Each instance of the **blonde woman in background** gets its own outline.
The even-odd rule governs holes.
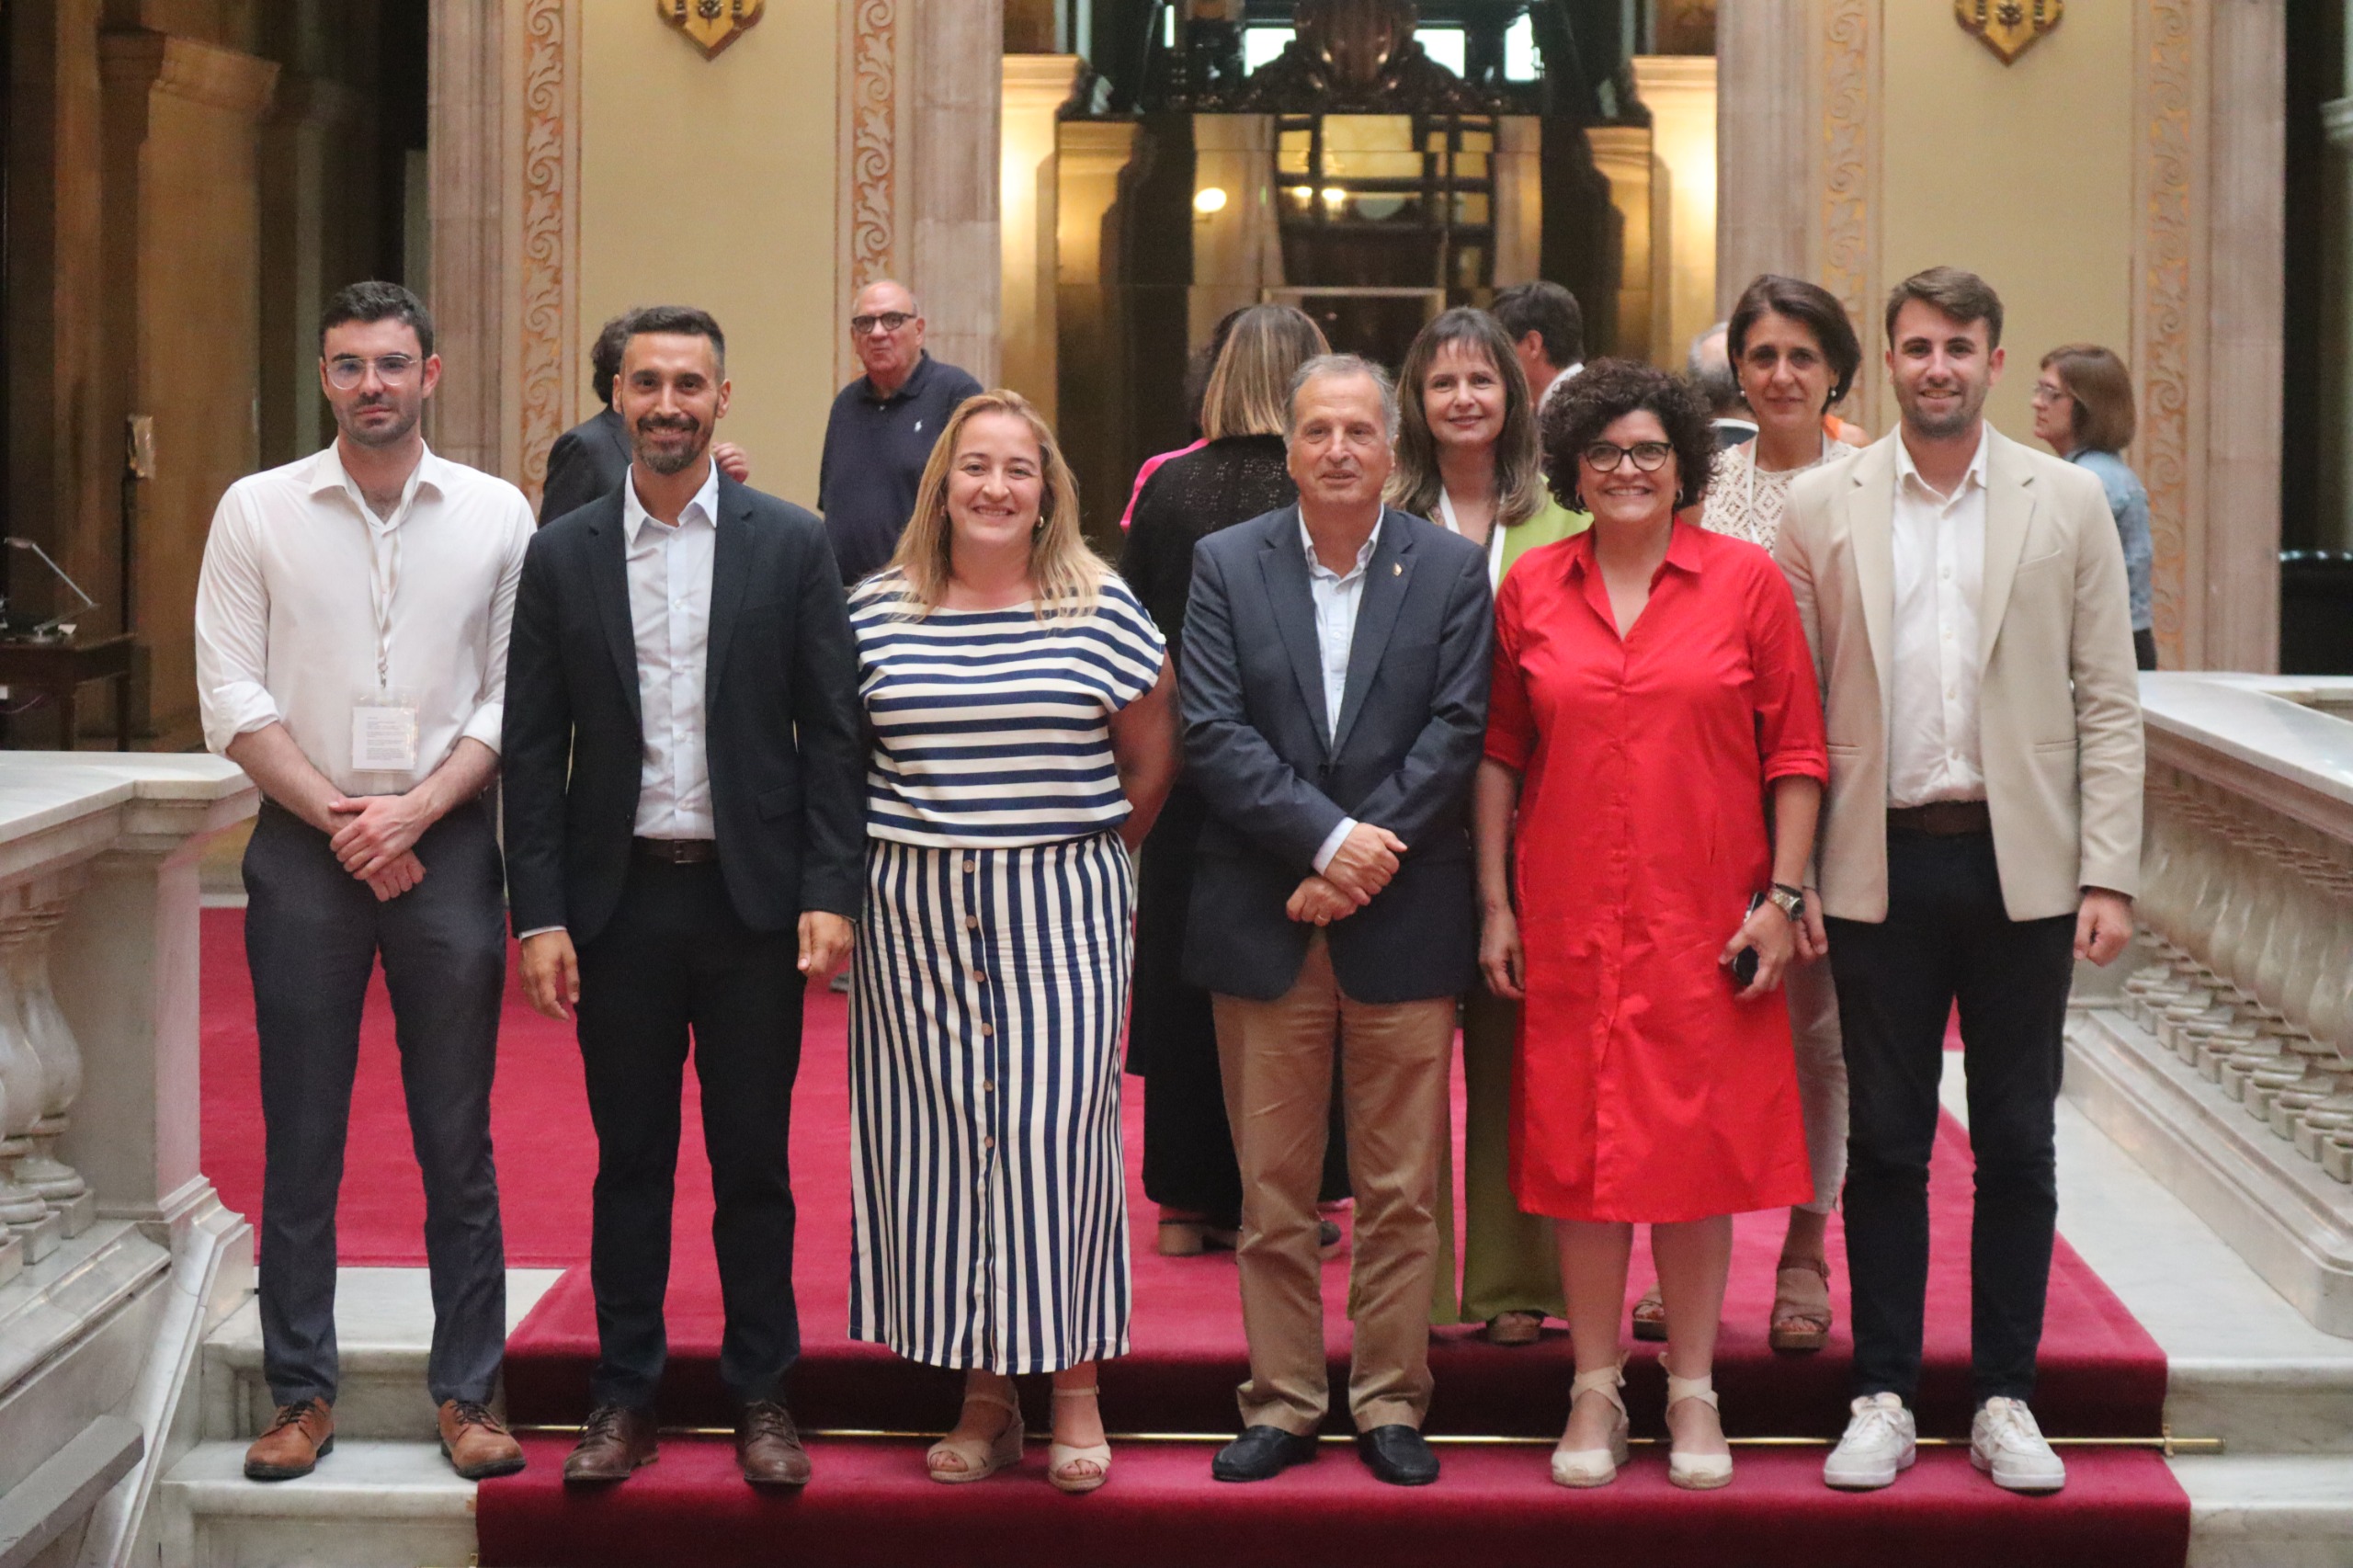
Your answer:
[[[1023,1429],[1011,1377],[1050,1372],[1054,1383],[1049,1481],[1067,1493],[1100,1487],[1111,1462],[1096,1396],[1096,1361],[1126,1351],[1131,1288],[1120,1124],[1120,1040],[1129,983],[1134,883],[1130,862],[1174,779],[1177,757],[1172,678],[1160,633],[1135,597],[1083,541],[1074,481],[1049,429],[1017,393],[993,391],[966,400],[941,431],[891,565],[858,586],[849,604],[869,733],[867,890],[851,1006],[853,1241],[850,1333],[921,1362],[967,1372],[959,1423],[926,1457],[935,1481],[975,1482],[1020,1460]]]
[[[1410,347],[1401,376],[1397,463],[1386,493],[1389,505],[1438,523],[1486,550],[1492,587],[1529,551],[1577,534],[1589,519],[1561,506],[1545,489],[1535,403],[1509,337],[1487,312],[1458,307],[1429,322]],[[1533,1344],[1544,1317],[1564,1314],[1552,1222],[1520,1211],[1509,1190],[1507,1141],[1513,1053],[1520,1005],[1494,995],[1481,978],[1461,999],[1466,1108],[1465,1216],[1459,1298],[1456,1282],[1450,1140],[1441,1153],[1434,1322],[1480,1322],[1489,1341],[1508,1346]]]

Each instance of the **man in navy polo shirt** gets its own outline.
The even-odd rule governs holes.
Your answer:
[[[956,406],[983,389],[961,369],[934,360],[924,352],[926,323],[910,290],[893,280],[870,283],[857,297],[850,324],[853,344],[866,373],[841,390],[831,410],[821,464],[818,501],[846,585],[887,564],[913,509],[920,479],[938,433]]]

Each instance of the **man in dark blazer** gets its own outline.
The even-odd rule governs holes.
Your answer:
[[[1349,1402],[1363,1460],[1381,1481],[1413,1485],[1436,1480],[1438,1464],[1418,1433],[1432,1388],[1427,1356],[1439,1141],[1444,1135],[1455,999],[1471,983],[1479,937],[1468,823],[1472,785],[1484,739],[1493,613],[1484,551],[1434,525],[1381,506],[1397,416],[1394,392],[1379,369],[1352,356],[1327,356],[1303,365],[1292,387],[1288,459],[1300,503],[1207,538],[1198,546],[1180,667],[1188,776],[1211,808],[1197,856],[1185,957],[1187,980],[1212,991],[1223,1082],[1245,1188],[1239,1266],[1252,1375],[1239,1392],[1245,1430],[1214,1461],[1219,1480],[1257,1481],[1312,1457],[1327,1404],[1315,1204],[1336,1049],[1356,1202],[1351,1312],[1355,1332]]]
[[[663,1320],[683,1066],[691,1028],[716,1203],[713,1231],[726,1312],[720,1375],[742,1407],[736,1439],[745,1473],[756,1485],[801,1485],[809,1464],[781,1396],[800,1345],[790,1272],[795,1215],[785,1145],[806,978],[828,973],[847,957],[862,892],[863,757],[853,637],[824,526],[812,514],[725,479],[708,449],[728,399],[721,329],[701,311],[654,306],[629,318],[618,403],[635,451],[625,485],[540,531],[525,557],[511,641],[503,756],[509,896],[529,1000],[551,1017],[576,1006],[588,1100],[599,1144],[590,1262],[601,1338],[591,1417],[564,1470],[567,1482],[618,1482],[654,1457],[654,1405],[666,1352]]]
[[[591,353],[592,388],[604,406],[597,414],[561,434],[551,447],[539,516],[543,525],[619,490],[634,456],[627,426],[615,407],[615,383],[620,373],[628,314],[606,322]],[[749,461],[736,445],[722,442],[712,445],[711,454],[723,474],[740,483],[749,483]]]

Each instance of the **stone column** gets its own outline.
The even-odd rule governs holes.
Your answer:
[[[1615,354],[1624,358],[1655,360],[1655,347],[1668,335],[1665,318],[1666,246],[1659,242],[1663,214],[1654,208],[1654,195],[1664,183],[1652,153],[1652,130],[1637,126],[1597,126],[1586,129],[1596,167],[1608,182],[1611,204],[1620,217],[1622,232],[1621,271],[1617,301]]]
[[[1026,395],[1051,425],[1057,414],[1057,320],[1054,305],[1054,250],[1057,110],[1071,94],[1080,62],[1074,54],[1005,54],[1002,62],[1002,127],[1000,217],[1002,382]]]
[[[1542,167],[1542,120],[1533,116],[1506,116],[1499,118],[1495,164],[1495,187],[1494,281],[1498,289],[1536,279],[1540,274],[1544,215]]]
[[[986,387],[998,384],[1001,288],[999,216],[999,133],[1003,39],[1003,0],[960,0],[953,6],[923,6],[919,26],[902,23],[903,48],[911,51],[912,140],[907,149],[909,241],[906,280],[922,301],[927,322],[927,347],[938,358],[966,369]]]
[[[1637,56],[1632,62],[1638,97],[1653,113],[1653,153],[1668,176],[1668,291],[1654,321],[1665,328],[1652,338],[1654,363],[1679,367],[1689,341],[1716,319],[1716,203],[1717,179],[1716,61],[1706,56]]]
[[[1808,136],[1812,71],[1810,6],[1803,0],[1743,0],[1717,8],[1718,123],[1717,315],[1725,316],[1749,279],[1767,271],[1803,277],[1806,270],[1810,176]]]
[[[428,101],[431,227],[431,305],[443,362],[442,381],[427,407],[428,434],[436,449],[449,459],[495,473],[512,473],[505,422],[508,348],[503,270],[504,159],[508,117],[502,36],[508,6],[478,0],[430,0]]]
[[[2353,0],[2347,0],[2347,58],[2344,81],[2348,95],[2323,105],[2322,120],[2337,166],[2335,176],[2339,187],[2338,202],[2344,210],[2329,241],[2337,277],[2353,266]],[[2342,473],[2334,489],[2345,501],[2336,517],[2322,518],[2316,543],[2325,548],[2353,551],[2353,416],[2336,437]],[[2338,406],[2353,415],[2353,361],[2340,360]]]

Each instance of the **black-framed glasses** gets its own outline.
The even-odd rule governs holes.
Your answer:
[[[420,362],[416,357],[404,354],[391,354],[369,360],[357,356],[339,356],[328,361],[325,373],[331,384],[338,390],[350,391],[361,383],[371,365],[380,380],[386,382],[397,382],[404,379]]]
[[[876,314],[853,315],[849,324],[854,335],[864,336],[872,335],[877,332],[895,333],[915,317],[910,313],[892,312]]]
[[[1661,441],[1643,441],[1625,448],[1608,441],[1595,441],[1583,448],[1580,453],[1581,460],[1597,472],[1605,473],[1615,472],[1622,460],[1631,459],[1638,472],[1654,472],[1661,470],[1675,453],[1671,443]]]

